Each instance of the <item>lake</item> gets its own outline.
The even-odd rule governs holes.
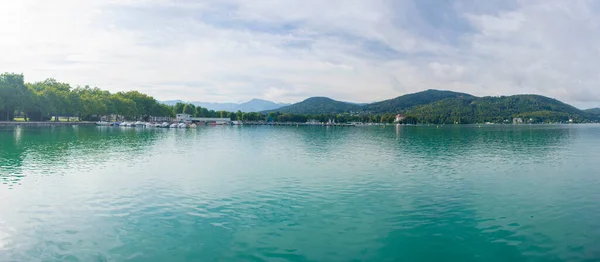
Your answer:
[[[0,128],[0,261],[600,261],[600,125],[487,125],[483,126],[321,127],[219,126],[185,130],[97,127]]]

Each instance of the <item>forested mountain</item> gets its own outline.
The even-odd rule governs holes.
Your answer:
[[[434,102],[449,98],[473,98],[474,96],[468,94],[441,90],[429,90],[400,96],[393,99],[368,104],[363,107],[363,111],[375,113],[402,112],[410,108],[421,105],[425,105]]]
[[[593,108],[589,109],[583,111],[589,114],[598,115],[600,115],[600,108]]]
[[[417,118],[420,122],[435,123],[455,123],[512,122],[512,118],[521,118],[527,122],[566,122],[570,119],[577,121],[582,121],[588,119],[588,114],[574,107],[554,99],[537,95],[515,95],[513,96],[491,97],[475,97],[449,98],[425,105],[415,107],[406,111],[407,115]]]
[[[349,112],[357,111],[361,110],[362,106],[356,104],[338,101],[325,97],[311,97],[301,102],[287,106],[282,107],[274,110],[269,110],[272,112],[274,111],[282,113],[303,114],[333,114]]]
[[[280,113],[317,115],[346,113],[350,116],[356,116],[362,119],[370,115],[382,116],[383,121],[388,122],[392,119],[391,114],[404,113],[412,122],[427,123],[479,123],[490,122],[501,123],[512,122],[512,118],[521,118],[526,122],[538,123],[543,122],[566,122],[571,119],[576,122],[598,121],[598,115],[594,115],[595,109],[584,111],[554,99],[538,95],[519,95],[495,97],[478,97],[468,94],[449,91],[433,90],[428,90],[421,92],[404,95],[390,100],[364,105],[336,101],[328,98],[318,97],[308,99],[299,103],[271,111]]]
[[[324,97],[314,97],[292,105],[274,110],[269,110],[284,113],[307,114],[321,114],[351,112],[360,112],[372,114],[398,113],[419,105],[423,105],[449,98],[472,98],[472,95],[450,91],[436,90],[427,90],[421,92],[400,96],[393,99],[368,104],[364,104],[338,101]]]

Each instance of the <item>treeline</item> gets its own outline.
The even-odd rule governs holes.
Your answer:
[[[520,118],[527,123],[547,123],[568,122],[571,120],[578,122],[594,121],[595,119],[588,114],[576,108],[551,98],[535,95],[516,95],[505,97],[486,97],[450,98],[425,105],[412,108],[406,111],[405,114],[416,118],[419,123],[450,124],[458,123],[463,124],[483,123],[487,122],[500,123],[512,123],[514,118]]]
[[[59,117],[73,117],[83,121],[98,121],[104,116],[114,116],[119,119],[136,120],[147,120],[151,117],[173,117],[178,113],[190,114],[195,117],[210,117],[229,118],[233,120],[252,121],[296,122],[301,123],[313,119],[320,122],[325,122],[332,120],[341,123],[356,121],[378,123],[390,123],[394,121],[395,114],[368,115],[353,115],[348,113],[338,114],[320,114],[316,115],[304,114],[295,114],[274,112],[268,113],[215,111],[191,104],[179,103],[173,106],[162,104],[152,97],[137,91],[111,93],[95,87],[85,86],[72,87],[68,84],[49,79],[40,82],[30,83],[25,82],[23,74],[2,73],[0,77],[0,121],[14,121],[15,117],[21,117],[26,121],[59,121]]]
[[[396,115],[391,113],[383,114],[359,114],[351,113],[329,114],[296,114],[275,112],[271,112],[265,115],[266,119],[279,122],[293,122],[300,123],[307,122],[310,120],[315,120],[319,122],[327,122],[333,120],[337,123],[359,122],[368,123],[392,123],[395,121]]]
[[[48,121],[52,119],[59,121],[60,117],[75,118],[82,121],[97,121],[106,116],[113,116],[112,120],[142,120],[147,121],[152,117],[174,117],[178,113],[186,113],[199,117],[218,117],[235,119],[242,118],[241,112],[214,111],[188,104],[179,104],[172,106],[162,104],[152,97],[137,91],[120,92],[114,93],[94,87],[85,86],[72,88],[69,84],[56,81],[55,79],[48,79],[40,82],[26,83],[22,74],[2,73],[0,77],[0,121],[13,121],[17,117],[21,117],[26,121]]]
[[[32,83],[25,83],[23,75],[5,73],[0,75],[0,121],[13,121],[16,115],[23,117],[27,121],[49,121],[53,116],[55,121],[59,121],[59,117],[76,117],[82,120],[97,120],[100,116],[115,115],[129,119],[143,119],[152,116],[173,116],[173,111],[171,107],[160,103],[152,97],[136,91],[120,92],[112,94],[107,91],[87,86],[73,88],[69,84],[59,82],[53,79]]]
[[[105,116],[115,116],[120,120],[147,120],[153,117],[173,117],[178,113],[185,113],[197,117],[215,117],[246,121],[264,121],[304,123],[312,119],[322,123],[333,119],[338,123],[356,122],[371,123],[393,123],[398,112],[407,116],[402,122],[409,124],[425,123],[442,124],[465,124],[491,122],[498,123],[512,122],[513,118],[521,118],[527,123],[560,122],[586,122],[599,121],[600,117],[592,110],[585,112],[574,107],[551,98],[535,95],[522,95],[495,97],[476,97],[465,94],[446,91],[430,90],[414,94],[410,94],[377,104],[379,108],[398,108],[388,112],[380,113],[367,110],[354,110],[357,106],[325,98],[311,98],[295,105],[282,108],[282,111],[301,108],[324,108],[325,112],[307,111],[301,113],[274,111],[258,113],[215,111],[190,104],[179,103],[173,106],[162,104],[152,97],[137,91],[111,93],[95,87],[84,86],[72,87],[68,84],[51,79],[33,83],[26,83],[22,74],[0,73],[0,121],[12,121],[17,117],[23,117],[25,121],[47,121],[53,118],[56,122],[61,117],[73,117],[85,121],[96,121]],[[339,107],[344,110],[354,109],[348,112],[328,113]]]
[[[207,117],[230,118],[231,120],[246,121],[252,121],[257,122],[261,121],[272,122],[285,122],[304,123],[310,120],[315,120],[319,122],[326,122],[333,120],[338,123],[358,122],[369,123],[393,123],[397,114],[353,114],[349,113],[333,114],[298,114],[275,112],[264,113],[256,112],[243,112],[239,111],[235,112],[219,111],[215,111],[191,104],[181,103],[177,103],[173,108],[174,112],[188,114],[194,117]]]

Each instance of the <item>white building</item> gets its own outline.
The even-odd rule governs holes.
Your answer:
[[[400,122],[405,119],[405,116],[401,114],[398,114],[395,119],[396,124],[397,123]]]
[[[523,124],[523,119],[521,118],[513,118],[513,124]]]

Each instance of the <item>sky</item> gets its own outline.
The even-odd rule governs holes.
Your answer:
[[[201,0],[21,0],[17,1],[1,0],[0,5],[0,72],[23,73],[29,83],[51,78],[74,85],[90,85],[113,91],[139,90],[161,100],[181,99],[186,101],[239,102],[259,98],[280,102],[296,102],[312,96],[325,96],[344,101],[373,102],[428,89],[441,89],[465,92],[480,96],[534,93],[556,98],[582,108],[600,107],[600,2],[591,0],[352,0]]]

